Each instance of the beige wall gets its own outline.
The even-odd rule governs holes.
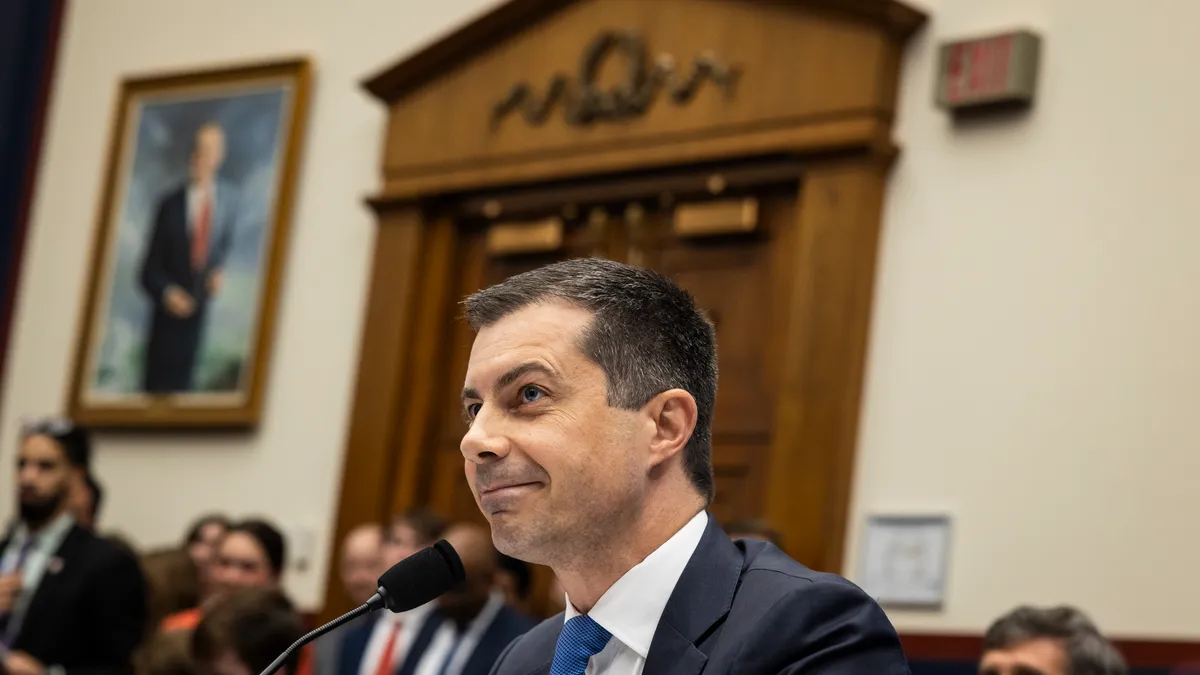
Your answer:
[[[1106,629],[1128,635],[1200,637],[1200,548],[1192,518],[1200,512],[1200,367],[1199,220],[1194,149],[1200,104],[1188,77],[1200,45],[1190,32],[1200,19],[1200,5],[1179,1],[1157,5],[1154,14],[1127,0],[924,0],[935,16],[907,60],[898,135],[906,148],[887,205],[849,556],[853,570],[862,517],[870,513],[946,511],[956,518],[948,605],[940,614],[893,613],[902,629],[976,630],[1017,601],[1075,601],[1091,610]],[[354,370],[372,228],[359,197],[373,188],[382,112],[355,88],[358,79],[490,3],[479,0],[326,2],[286,0],[163,2],[152,0],[76,0],[69,15],[0,416],[0,454],[11,459],[18,416],[59,409],[66,385],[116,81],[123,74],[308,51],[316,62],[316,84],[264,424],[255,436],[201,439],[182,436],[102,437],[96,463],[112,495],[104,520],[144,546],[173,541],[194,514],[220,503],[235,514],[262,512],[314,538],[316,564],[289,581],[300,602],[312,607],[320,596]],[[1048,39],[1039,108],[1027,119],[954,130],[930,103],[936,40],[1014,25],[1040,27]],[[10,485],[12,461],[0,461],[0,485]],[[0,516],[11,513],[10,499],[0,499]]]
[[[1200,107],[1189,65],[1200,59],[1200,3],[1177,1],[1146,4],[1123,0],[943,0],[934,3],[934,21],[908,58],[898,132],[906,149],[888,195],[855,495],[856,527],[867,513],[942,511],[955,517],[948,603],[943,614],[892,613],[904,628],[980,629],[1018,601],[1080,603],[1109,631],[1133,636],[1200,636],[1200,415],[1200,265],[1200,207],[1196,153]],[[1027,119],[955,130],[931,104],[936,42],[1021,24],[1043,30],[1047,42],[1038,109]]]
[[[144,546],[178,541],[187,523],[200,512],[219,506],[234,515],[265,514],[313,544],[314,563],[304,571],[290,569],[288,583],[298,602],[310,608],[320,603],[341,467],[373,237],[373,221],[360,199],[375,188],[384,117],[382,108],[357,87],[359,80],[490,5],[482,0],[356,0],[345,2],[306,0],[207,0],[200,2],[145,0],[73,0],[68,14],[20,291],[0,419],[0,456],[12,458],[20,416],[59,411],[64,400],[86,272],[118,80],[124,75],[307,53],[314,60],[315,82],[279,313],[275,356],[261,429],[253,435],[203,438],[183,435],[101,436],[95,466],[109,493],[103,522]],[[0,517],[11,514],[11,458],[0,462]]]

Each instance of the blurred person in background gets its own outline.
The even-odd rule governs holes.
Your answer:
[[[198,519],[189,529],[185,541],[185,547],[195,564],[201,585],[201,598],[202,600],[211,592],[211,582],[210,577],[212,561],[215,557],[218,544],[231,524],[230,520],[221,514],[207,514]]]
[[[404,613],[372,612],[369,622],[361,624],[346,633],[342,641],[337,675],[392,675],[411,662],[415,662],[427,646],[436,625],[426,622],[435,604],[431,602]],[[441,538],[445,529],[445,521],[431,509],[417,507],[400,514],[389,525],[382,545],[384,569],[431,545]]]
[[[380,524],[370,523],[355,527],[346,535],[340,551],[339,572],[343,589],[348,599],[356,606],[365,603],[377,590],[379,576],[385,571],[383,551],[383,529]],[[338,675],[340,667],[342,644],[346,636],[355,630],[369,625],[374,618],[368,613],[324,635],[314,644],[314,675]]]
[[[141,556],[141,562],[147,585],[149,625],[151,632],[156,632],[161,623],[169,616],[198,606],[200,602],[200,579],[194,563],[187,551],[174,547],[168,547],[153,550]]]
[[[103,489],[90,470],[75,471],[68,499],[69,508],[79,526],[92,531],[96,531],[101,506],[103,499]]]
[[[980,675],[1127,675],[1127,664],[1114,646],[1084,614],[1074,607],[1064,606],[1045,608],[1021,606],[995,621],[985,633],[983,652],[979,668]]]
[[[203,618],[209,606],[234,591],[252,587],[279,588],[286,561],[286,541],[282,533],[272,524],[260,519],[249,519],[230,526],[218,544],[216,555],[211,564],[209,593],[197,607],[171,615],[164,620],[162,627],[164,631],[194,629]]]
[[[199,675],[258,675],[284,651],[305,634],[302,620],[290,602],[280,590],[268,587],[241,588],[214,601],[210,612],[200,621],[191,637],[192,654]],[[281,675],[295,675],[303,669],[295,656],[277,672]]]
[[[437,599],[437,613],[428,620],[431,625],[437,619],[438,627],[419,663],[406,662],[396,675],[488,675],[496,661],[512,641],[532,628],[537,622],[507,605],[504,593],[496,588],[497,553],[492,543],[489,528],[473,524],[459,524],[450,528],[444,536],[459,554],[466,573],[464,581]]]
[[[533,613],[530,607],[533,579],[531,566],[524,562],[497,552],[497,568],[495,574],[496,586],[504,595],[508,604],[512,607],[528,615]]]
[[[130,672],[132,665],[132,653],[146,633],[146,585],[136,558],[127,550],[77,524],[69,504],[72,486],[89,468],[91,444],[89,431],[66,419],[48,419],[24,425],[17,459],[16,486],[19,521],[0,548],[0,664],[8,675],[52,675],[70,671],[106,675]]]
[[[167,633],[159,633],[151,637],[135,654],[134,675],[199,675],[192,653],[191,643],[193,634],[184,630]]]

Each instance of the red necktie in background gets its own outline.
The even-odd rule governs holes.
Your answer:
[[[211,217],[211,201],[209,191],[204,191],[201,196],[196,212],[192,230],[191,255],[191,262],[194,270],[202,270],[207,263]]]

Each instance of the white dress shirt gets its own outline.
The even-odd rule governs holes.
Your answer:
[[[385,611],[375,623],[363,654],[358,675],[375,675],[390,635],[398,623],[402,626],[393,649],[389,670],[393,672],[399,667],[415,639],[420,632],[424,622],[435,605],[431,602],[406,612],[394,613]]]
[[[445,675],[459,675],[472,655],[482,637],[506,602],[503,594],[494,592],[476,617],[471,621],[460,639],[455,624],[447,618],[435,634],[421,661],[415,670],[413,675],[439,675],[446,660],[451,659]]]
[[[674,535],[637,565],[627,572],[605,592],[587,615],[613,636],[604,649],[589,660],[586,675],[641,675],[658,624],[673,591],[702,538],[707,526],[708,514],[702,510]],[[564,619],[568,620],[580,614],[571,603],[568,595]]]

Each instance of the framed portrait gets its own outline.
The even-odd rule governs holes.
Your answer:
[[[67,408],[76,420],[100,428],[171,427],[246,427],[258,423],[271,356],[272,338],[311,79],[307,58],[211,70],[127,79],[121,83],[93,248],[93,255]]]

